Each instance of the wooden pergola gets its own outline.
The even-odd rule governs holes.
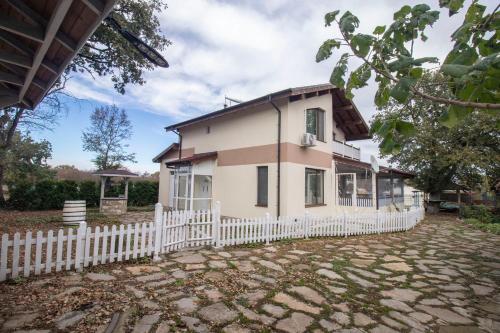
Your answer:
[[[0,0],[0,109],[11,106],[16,106],[28,109],[34,109],[41,101],[73,59],[101,23],[108,15],[117,0]]]
[[[128,193],[128,186],[129,178],[134,178],[140,176],[127,170],[120,170],[110,169],[108,170],[101,170],[92,174],[100,177],[101,181],[100,202],[100,212],[107,214],[113,215],[117,215],[126,213],[127,209]],[[113,177],[119,177],[125,179],[125,188],[123,196],[115,197],[105,197],[105,184],[107,180]]]

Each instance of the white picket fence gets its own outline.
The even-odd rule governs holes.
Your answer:
[[[333,236],[344,236],[403,231],[412,228],[424,218],[424,211],[422,207],[396,213],[363,213],[345,214],[328,217],[316,217],[309,215],[293,217],[282,216],[278,218],[272,217],[268,214],[264,217],[244,219],[220,219],[220,205],[216,203],[213,211],[186,211],[164,212],[160,203],[156,205],[154,222],[98,227],[93,228],[87,227],[60,229],[56,233],[51,230],[45,234],[41,231],[34,233],[28,231],[22,240],[20,233],[15,233],[11,240],[8,234],[2,234],[0,246],[0,281],[21,276],[26,277],[65,270],[81,271],[85,267],[129,260],[153,255],[153,260],[159,260],[159,255],[187,247],[210,246],[221,247],[230,245],[271,242],[286,239]]]

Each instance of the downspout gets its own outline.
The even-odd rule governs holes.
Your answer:
[[[281,216],[280,215],[280,189],[281,167],[281,111],[272,100],[272,95],[269,95],[268,100],[277,112],[278,114],[277,140],[277,217]]]
[[[179,161],[181,159],[182,145],[182,136],[178,130],[172,130],[172,132],[176,134],[177,136],[178,134],[179,140],[179,152],[178,157]]]

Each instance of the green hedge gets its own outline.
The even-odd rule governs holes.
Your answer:
[[[465,219],[469,218],[476,219],[481,222],[487,224],[493,223],[496,224],[500,224],[500,217],[496,211],[487,207],[483,205],[474,205],[470,206],[460,206],[460,216]]]
[[[19,183],[10,187],[9,191],[10,197],[7,203],[9,208],[20,210],[37,210],[62,209],[65,200],[86,200],[88,207],[99,207],[100,187],[99,183],[92,181],[83,181],[79,183],[67,180],[60,181],[50,180],[46,180],[35,184],[27,183]],[[129,206],[145,206],[155,204],[158,199],[158,182],[147,181],[129,182]],[[118,196],[120,189],[113,187],[106,195]]]
[[[500,235],[500,223],[484,223],[479,220],[475,218],[467,218],[463,221],[466,223],[472,225],[477,228],[483,231],[489,232],[498,235]]]

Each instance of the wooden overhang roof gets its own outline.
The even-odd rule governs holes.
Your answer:
[[[37,106],[90,37],[101,23],[109,14],[117,0],[0,0],[0,109],[11,106],[33,109]]]
[[[105,170],[100,170],[93,173],[93,175],[101,176],[114,177],[127,177],[125,178],[134,177],[139,177],[139,175],[135,173],[133,173],[127,170],[115,169],[107,169]]]
[[[179,149],[179,144],[177,143],[173,143],[165,149],[152,159],[153,162],[156,163],[160,163],[163,157],[168,153],[173,150],[175,150],[174,151]]]
[[[337,163],[353,167],[364,169],[371,169],[371,164],[369,163],[359,161],[344,157],[333,155],[333,158],[335,161]],[[380,166],[379,170],[379,174],[388,175],[392,173],[397,174],[404,178],[414,178],[415,174],[390,167]]]
[[[210,113],[165,127],[166,131],[177,130],[183,127],[207,120],[216,118],[237,112],[247,111],[258,106],[277,100],[286,98],[291,102],[299,100],[327,94],[331,94],[332,100],[333,117],[338,127],[342,129],[346,136],[346,140],[361,140],[370,138],[368,126],[353,102],[345,97],[344,91],[330,84],[322,84],[316,85],[290,88],[259,97],[255,99],[238,104]]]
[[[193,162],[199,162],[204,160],[213,159],[217,157],[217,152],[205,152],[207,153],[203,153],[195,154],[191,156],[167,162],[166,163],[167,167],[169,166],[173,166],[181,164],[190,164]]]

